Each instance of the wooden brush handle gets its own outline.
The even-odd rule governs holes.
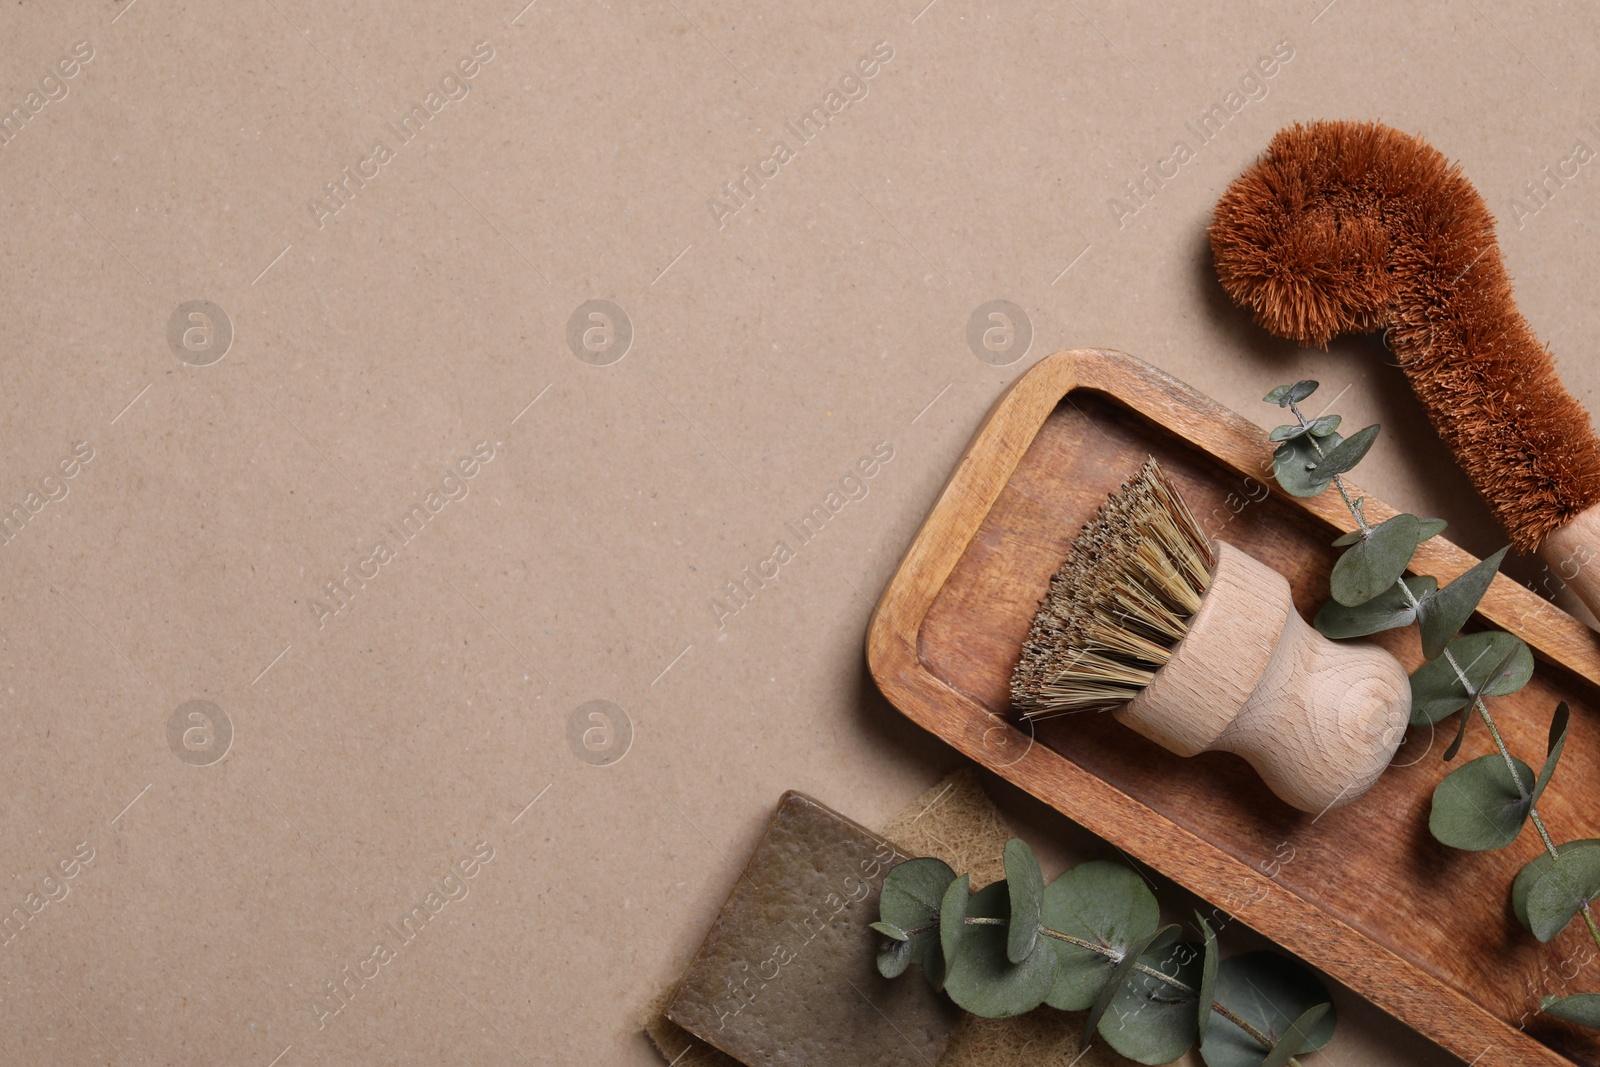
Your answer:
[[[1127,725],[1182,756],[1210,750],[1230,751],[1247,759],[1277,796],[1296,808],[1316,814],[1349,802],[1373,785],[1402,741],[1411,708],[1408,674],[1392,656],[1375,646],[1332,642],[1307,625],[1294,609],[1287,579],[1229,544],[1216,542],[1217,565],[1199,611],[1190,620],[1188,632],[1150,686],[1115,715]]]
[[[1595,505],[1578,514],[1577,518],[1549,533],[1539,551],[1557,577],[1578,596],[1593,615],[1600,619],[1600,505]]]

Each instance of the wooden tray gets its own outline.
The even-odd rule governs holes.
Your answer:
[[[1492,853],[1462,853],[1436,844],[1426,826],[1432,790],[1449,768],[1440,758],[1456,722],[1412,729],[1395,762],[1366,797],[1316,818],[1277,802],[1243,761],[1222,752],[1182,760],[1102,715],[1069,716],[1038,724],[1036,738],[1011,723],[1007,682],[1037,603],[1083,521],[1150,454],[1159,459],[1213,535],[1234,543],[1289,576],[1298,607],[1307,617],[1326,599],[1334,536],[1354,526],[1335,493],[1304,501],[1280,493],[1270,479],[1270,449],[1260,428],[1146,364],[1113,351],[1074,350],[1042,360],[1001,398],[963,457],[879,602],[867,637],[870,668],[883,692],[902,712],[959,750],[1216,905],[1223,925],[1231,914],[1464,1059],[1479,1065],[1600,1063],[1600,1036],[1535,1013],[1540,995],[1600,991],[1600,962],[1580,923],[1543,946],[1518,926],[1507,905],[1510,880],[1540,846],[1530,826],[1511,847]],[[1600,679],[1600,647],[1593,632],[1514,581],[1497,576],[1478,619],[1523,636],[1540,661],[1532,683],[1494,705],[1511,750],[1535,766],[1543,759],[1550,716],[1558,700],[1570,700],[1575,713],[1564,758],[1540,809],[1558,842],[1600,836],[1600,730],[1590,714]],[[1446,582],[1478,561],[1441,537],[1420,549],[1415,566]],[[1410,670],[1422,661],[1414,630],[1378,637]],[[1455,765],[1493,749],[1478,722]],[[1369,495],[1366,514],[1376,523],[1395,512]]]

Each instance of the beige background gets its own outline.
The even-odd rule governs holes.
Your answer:
[[[982,415],[1003,387],[1050,350],[1096,344],[1135,353],[1267,425],[1267,387],[1313,374],[1349,420],[1390,429],[1360,480],[1392,503],[1452,519],[1456,539],[1481,554],[1501,539],[1371,338],[1302,353],[1268,340],[1224,300],[1211,274],[1203,234],[1210,204],[1282,123],[1313,117],[1377,118],[1425,136],[1464,166],[1504,223],[1522,186],[1599,136],[1600,98],[1587,96],[1597,25],[1587,6],[1478,0],[1401,7],[1362,0],[1210,5],[896,3],[795,5],[484,0],[441,4],[101,1],[0,8],[0,112],[20,105],[80,40],[93,56],[0,150],[5,388],[0,403],[0,505],[21,505],[82,441],[94,455],[0,550],[0,647],[6,712],[0,802],[0,906],[15,909],[81,843],[94,855],[0,950],[0,1060],[45,1063],[658,1063],[637,1031],[637,1012],[688,960],[780,792],[795,786],[874,826],[956,762],[876,696],[860,651],[871,604]],[[1501,238],[1522,306],[1591,410],[1600,400],[1591,347],[1600,175],[1591,165]],[[321,1028],[311,1002],[481,840],[494,858]],[[881,442],[894,457],[745,608],[719,620],[711,602]],[[311,603],[481,441],[494,458],[322,626]],[[967,316],[990,298],[1025,308],[1035,336],[1024,358],[995,368],[967,348]],[[568,316],[593,297],[622,306],[635,334],[621,361],[594,367],[567,348]],[[186,365],[166,341],[174,309],[201,298],[224,309],[235,336],[220,362]],[[581,762],[566,740],[574,708],[614,700],[632,723],[631,751],[606,767]],[[168,747],[167,720],[188,700],[214,701],[235,734],[224,759],[194,767]],[[1334,1063],[1426,1061],[1395,1026],[1351,1006]],[[820,136],[804,145],[781,127],[818,104],[878,41],[894,54]],[[1283,41],[1294,57],[1203,147],[1184,129]],[[483,41],[494,54],[408,144],[387,129]],[[795,154],[722,225],[708,202],[780,138]],[[1183,138],[1195,155],[1138,213],[1120,220],[1109,203]],[[321,225],[309,202],[382,139],[393,155]],[[1067,823],[1005,793],[1043,839],[1092,849]]]

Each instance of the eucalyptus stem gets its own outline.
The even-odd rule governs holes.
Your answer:
[[[1532,802],[1531,788],[1524,781],[1498,727],[1480,693],[1475,690],[1449,647],[1444,650],[1444,657],[1464,689],[1472,695],[1473,707],[1485,725],[1521,797],[1529,801],[1529,817],[1552,860],[1559,859],[1560,854],[1541,816]],[[1358,502],[1353,501],[1341,475],[1336,473],[1332,480],[1347,508],[1355,519],[1364,537],[1370,535],[1371,529]],[[1581,907],[1581,913],[1596,945],[1600,948],[1600,930],[1589,904],[1586,900]],[[1415,614],[1420,609],[1420,601],[1404,580],[1397,583],[1410,607]],[[1287,406],[1303,429],[1310,425],[1296,403],[1292,401]],[[1308,433],[1307,437],[1319,457],[1324,457],[1325,453],[1315,434]]]

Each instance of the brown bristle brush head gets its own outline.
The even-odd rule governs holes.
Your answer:
[[[1399,745],[1409,719],[1410,689],[1405,670],[1377,647],[1333,643],[1309,627],[1294,609],[1287,579],[1225,542],[1209,542],[1181,495],[1153,458],[1102,505],[1075,539],[1032,622],[1011,685],[1014,705],[1030,720],[1091,710],[1111,710],[1119,721],[1180,756],[1221,749],[1244,757],[1281,799],[1304,811],[1319,812],[1355,799],[1375,781]]]
[[[1084,710],[1106,710],[1126,703],[1149,684],[1186,632],[1187,622],[1198,610],[1215,562],[1211,546],[1180,495],[1153,458],[1102,505],[1078,535],[1036,615],[1012,680],[1013,703],[1030,719]]]
[[[1275,136],[1265,154],[1230,186],[1216,206],[1209,237],[1223,289],[1271,332],[1305,346],[1323,346],[1341,332],[1380,330],[1440,434],[1520,550],[1575,551],[1570,534],[1552,547],[1550,536],[1587,513],[1583,541],[1600,551],[1600,464],[1600,443],[1582,406],[1563,388],[1550,355],[1516,307],[1487,206],[1457,165],[1420,139],[1376,122],[1321,121],[1285,128]]]

